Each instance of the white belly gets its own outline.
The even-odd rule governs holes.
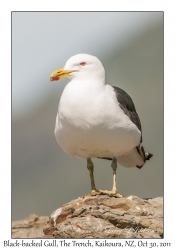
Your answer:
[[[139,145],[141,133],[138,129],[123,112],[121,108],[117,104],[115,93],[111,92],[109,97],[109,92],[111,91],[111,87],[107,84],[106,90],[101,92],[90,94],[88,98],[82,98],[83,93],[74,93],[73,97],[71,97],[66,92],[62,95],[56,120],[55,133],[56,138],[59,144],[66,153],[74,157],[80,158],[95,157],[111,157],[115,156],[117,157],[126,154],[136,146]]]

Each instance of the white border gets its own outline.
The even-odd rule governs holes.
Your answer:
[[[175,169],[173,156],[175,147],[173,143],[175,122],[174,99],[175,81],[174,77],[175,65],[174,61],[175,34],[175,24],[174,3],[172,0],[166,1],[129,1],[101,1],[89,0],[88,2],[71,0],[58,1],[39,1],[33,0],[27,1],[17,0],[19,1],[10,0],[6,1],[1,1],[0,6],[0,70],[1,74],[0,75],[0,97],[1,103],[0,107],[1,121],[0,129],[1,147],[0,151],[1,153],[0,161],[1,171],[0,193],[1,203],[1,228],[3,231],[3,239],[11,239],[11,204],[10,200],[11,192],[11,180],[10,176],[11,164],[11,134],[10,130],[11,122],[11,78],[10,74],[11,70],[11,11],[93,11],[164,11],[164,25],[165,31],[164,35],[165,47],[165,66],[164,70],[165,74],[165,194],[165,241],[173,243],[174,241],[174,227],[172,219],[174,216],[174,169]],[[2,244],[2,234],[1,236],[1,240],[0,244]]]

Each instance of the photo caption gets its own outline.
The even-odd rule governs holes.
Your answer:
[[[15,240],[4,240],[3,242],[3,246],[4,248],[8,247],[16,247],[14,248],[23,247],[29,248],[34,247],[41,247],[66,248],[70,248],[74,247],[79,248],[83,247],[92,248],[101,248],[105,247],[116,248],[122,248],[126,247],[137,248],[152,249],[160,247],[165,248],[170,247],[172,246],[170,242],[153,240],[152,241],[146,240],[127,240],[121,241],[117,239],[115,240],[93,240],[90,239],[86,240],[71,240],[55,239],[51,240],[47,239],[35,240],[24,240],[17,239]]]

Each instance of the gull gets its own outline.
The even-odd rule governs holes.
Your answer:
[[[106,194],[117,197],[124,197],[117,191],[116,176],[117,163],[124,167],[133,167],[142,168],[146,161],[152,157],[152,153],[145,153],[142,143],[142,134],[141,123],[133,102],[131,98],[125,91],[118,87],[106,84],[105,79],[105,71],[101,62],[97,57],[87,54],[78,54],[69,58],[63,68],[54,71],[50,77],[50,81],[56,81],[61,79],[67,77],[69,80],[63,91],[59,102],[54,133],[57,141],[65,153],[72,157],[80,159],[83,158],[87,159],[87,167],[90,173],[91,187],[91,191],[90,195]],[[98,190],[95,185],[94,174],[94,166],[91,158],[99,158],[113,161],[111,165],[113,172],[113,186],[111,191],[105,190]]]

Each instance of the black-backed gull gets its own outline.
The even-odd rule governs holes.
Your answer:
[[[145,153],[142,143],[142,134],[141,123],[133,102],[130,96],[123,90],[115,86],[112,86],[105,83],[105,71],[103,65],[97,57],[86,54],[78,54],[70,58],[62,69],[57,70],[52,73],[50,79],[52,81],[67,77],[69,81],[64,90],[60,99],[56,120],[55,131],[55,135],[58,143],[65,152],[72,157],[87,159],[87,167],[90,173],[91,186],[92,190],[91,195],[102,194],[107,194],[119,197],[123,197],[118,192],[116,185],[116,175],[117,161],[121,166],[128,167],[136,167],[141,168],[153,155],[149,153]],[[113,170],[113,186],[112,191],[102,190],[97,190],[95,184],[93,172],[94,166],[91,158],[99,158],[112,160],[111,166]]]

